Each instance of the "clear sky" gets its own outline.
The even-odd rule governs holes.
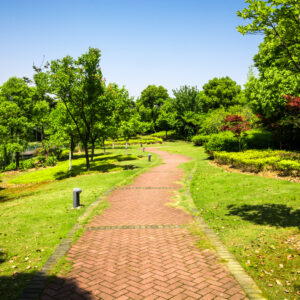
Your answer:
[[[196,85],[199,89],[213,77],[229,76],[239,84],[245,84],[248,69],[263,37],[254,35],[242,36],[235,27],[243,22],[236,15],[236,11],[245,7],[244,0],[50,0],[0,0],[0,85],[12,76],[33,77],[32,64],[40,65],[44,58],[49,61],[69,55],[77,57],[87,51],[89,46],[99,48],[102,54],[101,67],[107,82],[115,82],[126,87],[131,95],[137,97],[148,84],[162,85],[170,91],[183,85]]]

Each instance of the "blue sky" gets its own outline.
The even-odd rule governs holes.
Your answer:
[[[110,82],[115,82],[126,87],[131,95],[137,97],[148,84],[164,85],[170,92],[182,85],[197,85],[199,89],[213,77],[229,76],[243,86],[254,54],[258,52],[258,45],[262,40],[262,36],[242,36],[235,27],[243,22],[236,15],[236,11],[242,9],[245,5],[243,0],[83,0],[51,0],[46,1],[36,0],[0,0],[0,85],[12,76],[21,76],[33,77],[32,64],[40,65],[44,57],[49,61],[69,55],[76,57],[87,51],[89,46],[100,48],[102,53],[101,64],[104,77]]]

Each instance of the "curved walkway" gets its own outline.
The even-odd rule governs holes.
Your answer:
[[[73,263],[73,267],[66,277],[57,278],[47,286],[42,297],[43,300],[56,299],[224,299],[246,299],[244,292],[219,259],[216,253],[211,250],[201,250],[196,245],[199,238],[188,231],[184,226],[193,221],[192,217],[181,210],[173,208],[167,205],[171,201],[172,193],[180,188],[179,182],[183,176],[183,171],[178,169],[178,165],[189,160],[184,156],[167,153],[154,148],[149,150],[158,154],[162,157],[164,164],[154,168],[136,178],[132,184],[114,191],[108,198],[110,205],[101,215],[97,216],[87,225],[84,233],[68,253],[67,258]]]

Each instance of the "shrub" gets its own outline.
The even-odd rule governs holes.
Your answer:
[[[165,131],[162,131],[158,132],[151,134],[151,137],[155,137],[160,138],[164,140],[166,140],[166,133]],[[171,130],[167,132],[167,139],[178,139],[179,137],[175,130]]]
[[[201,146],[205,144],[209,140],[210,136],[206,135],[197,135],[192,138],[192,142],[193,142],[195,146]]]
[[[238,140],[231,131],[225,131],[223,132],[219,132],[221,133],[211,135],[207,143],[204,144],[204,146],[205,150],[209,152],[218,151],[239,151],[239,145]]]
[[[15,170],[16,168],[16,162],[11,162],[10,164],[5,167],[5,171]]]
[[[37,161],[39,165],[44,166],[44,165],[46,161],[46,157],[42,155],[38,155],[37,157]]]
[[[44,165],[47,166],[55,166],[57,162],[57,157],[54,155],[52,155],[48,157],[45,161]]]
[[[300,162],[298,153],[284,151],[272,150],[248,150],[244,152],[227,152],[223,151],[219,152],[215,151],[213,155],[215,159],[218,163],[230,165],[236,168],[244,169],[248,171],[257,172],[264,170],[268,170],[279,171],[284,175],[293,175],[300,176]]]
[[[247,132],[247,134],[244,139],[246,149],[264,149],[273,148],[274,146],[273,134],[270,132],[265,130],[259,129],[255,129]]]
[[[20,162],[20,167],[23,169],[27,169],[34,168],[35,166],[35,162],[33,158],[29,159],[28,159]]]

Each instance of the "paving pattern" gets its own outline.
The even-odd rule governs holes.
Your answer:
[[[172,194],[182,186],[178,182],[182,179],[183,171],[177,168],[179,164],[188,161],[185,157],[164,152],[157,149],[150,149],[163,157],[164,164],[160,165],[141,175],[130,185],[115,191],[109,197],[110,207],[99,216],[95,217],[88,225],[84,233],[68,253],[67,259],[73,263],[73,267],[66,277],[57,278],[49,284],[42,296],[42,300],[57,299],[63,300],[68,299],[189,299],[247,299],[245,294],[235,279],[231,276],[214,251],[199,249],[196,245],[199,237],[191,234],[184,226],[192,222],[192,217],[181,210],[170,207],[167,203],[171,202]]]

